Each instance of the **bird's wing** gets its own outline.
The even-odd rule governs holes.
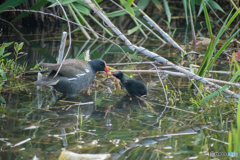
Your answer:
[[[74,77],[78,74],[83,74],[90,70],[90,68],[86,62],[80,60],[72,59],[68,59],[63,62],[60,72],[59,72],[62,76],[67,77],[69,78]],[[40,66],[49,68],[50,69],[53,71],[57,71],[59,68],[61,64],[62,63],[57,64],[49,63],[41,63]]]

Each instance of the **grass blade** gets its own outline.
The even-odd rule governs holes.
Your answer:
[[[234,37],[239,33],[240,29],[236,32],[236,33],[231,36],[228,40],[220,49],[214,57],[210,62],[207,67],[208,69],[215,61],[226,48],[231,42]]]
[[[137,26],[129,30],[128,31],[128,35],[130,35],[135,32],[140,28],[141,28],[141,25],[137,25]]]
[[[211,40],[206,52],[202,63],[201,64],[201,65],[197,73],[199,76],[204,76],[205,73],[208,68],[207,67],[209,63],[210,59],[211,60],[214,49],[214,42],[215,38],[214,36]]]
[[[200,101],[198,104],[199,105],[206,102],[212,98],[216,96],[223,91],[229,87],[229,85],[224,85],[223,87],[216,91],[211,94]],[[230,82],[234,82],[235,79],[240,75],[240,71],[238,71],[232,78],[230,81]]]
[[[163,2],[166,14],[168,18],[168,21],[170,24],[171,20],[171,14],[168,4],[169,3],[165,0],[163,0]]]
[[[211,25],[208,13],[206,7],[204,0],[202,0],[202,4],[204,12],[206,22],[208,30],[210,37],[211,40],[213,37],[212,28],[211,30]]]
[[[183,0],[184,12],[185,10],[186,23],[188,26],[188,17],[187,4],[187,0]]]
[[[152,0],[152,1],[159,10],[162,11],[162,6],[160,2],[158,1],[160,0]]]

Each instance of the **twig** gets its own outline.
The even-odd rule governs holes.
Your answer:
[[[67,57],[70,50],[72,41],[71,38],[71,30],[70,25],[67,14],[66,13],[63,7],[59,1],[57,0],[56,0],[57,2],[60,6],[67,20],[69,32],[69,44],[68,49],[64,58],[59,67],[59,68],[56,73],[54,77],[55,78],[58,74],[61,69],[62,66],[66,58]]]
[[[167,96],[166,91],[161,78],[159,74],[159,72],[156,72],[160,82],[161,82],[161,84],[163,88],[164,93],[166,101],[166,104],[168,104],[168,100]],[[157,71],[157,68],[155,64],[151,63],[151,65],[153,65]]]
[[[76,103],[72,105],[68,105],[70,106],[65,110],[69,110],[72,106],[78,105],[81,106],[79,105],[84,105],[93,104],[95,102],[87,102],[83,103],[79,102],[81,103]],[[65,100],[65,102],[66,102],[66,101]]]
[[[188,77],[193,84],[200,94],[203,99],[204,97],[201,92],[197,86],[192,80],[189,76]]]
[[[41,72],[38,72],[38,80],[42,79],[42,75]],[[37,90],[41,90],[41,86],[37,86]]]
[[[166,77],[167,80],[170,84],[176,93],[177,93],[177,91],[173,84],[172,83],[169,79],[170,78]]]
[[[29,42],[23,37],[22,33],[19,32],[13,25],[13,24],[1,18],[0,19],[0,20],[5,21],[3,22],[7,23],[12,26],[16,33],[17,34],[19,35],[22,40],[23,38],[23,41],[27,43],[28,46],[30,46]]]
[[[130,63],[109,63],[106,65],[111,66],[124,65],[134,65],[147,64],[151,64],[152,63],[157,64],[160,62],[132,62]]]
[[[213,13],[222,23],[223,24],[225,23],[221,20],[223,19],[220,19],[216,13],[206,0],[203,1],[209,6],[209,7]],[[233,2],[234,8],[235,6]],[[231,0],[230,0],[231,2],[233,1]]]

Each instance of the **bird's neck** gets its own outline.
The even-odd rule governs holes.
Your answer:
[[[120,78],[121,83],[124,84],[124,82],[127,80],[124,76]]]
[[[93,68],[94,64],[92,61],[89,61],[88,64],[90,67],[93,73],[96,73],[97,72],[95,68],[94,67]]]

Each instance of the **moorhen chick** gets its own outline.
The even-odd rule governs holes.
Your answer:
[[[104,71],[109,74],[111,74],[109,69],[107,67],[105,61],[99,59],[95,59],[90,61],[87,63],[83,61],[75,59],[68,59],[63,62],[61,69],[58,74],[54,79],[54,77],[57,71],[60,66],[60,62],[59,64],[45,63],[40,64],[40,66],[49,68],[50,70],[48,76],[42,79],[35,82],[34,84],[38,86],[53,86],[57,91],[62,93],[66,93],[67,98],[74,97],[79,93],[84,90],[90,85],[91,85],[94,79],[95,75],[97,71]]]
[[[113,73],[113,77],[114,76],[120,80],[122,84],[126,89],[130,95],[132,95],[139,96],[139,97],[147,94],[147,92],[146,85],[141,81],[134,79],[126,79],[124,75],[121,71],[116,71]]]

